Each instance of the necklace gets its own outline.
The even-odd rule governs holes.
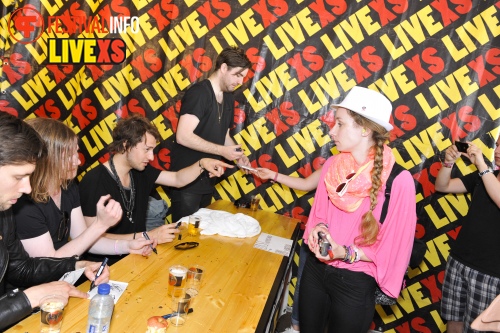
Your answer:
[[[216,100],[217,107],[218,117],[219,123],[220,125],[222,115],[224,110],[223,107],[223,98],[221,102],[222,103],[218,103]]]
[[[126,213],[127,217],[131,223],[134,223],[132,216],[132,212],[134,208],[135,202],[135,188],[131,170],[129,171],[130,183],[130,195],[128,201],[125,190],[117,174],[113,160],[114,155],[109,158],[109,164],[114,177],[118,185],[123,203]]]

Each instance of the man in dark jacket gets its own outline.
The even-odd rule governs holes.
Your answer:
[[[71,258],[30,258],[16,235],[11,207],[23,193],[31,193],[29,177],[34,170],[37,160],[44,157],[46,150],[38,135],[32,128],[22,121],[4,112],[0,112],[0,258],[0,331],[24,318],[31,313],[33,308],[39,307],[40,299],[47,295],[57,294],[67,298],[71,296],[85,298],[89,296],[66,282],[56,281],[66,272],[85,267],[85,275],[92,280],[101,263],[82,261],[77,261],[76,256]],[[110,276],[107,267],[101,276],[96,280],[96,284],[106,282]],[[23,289],[8,290],[6,284]]]

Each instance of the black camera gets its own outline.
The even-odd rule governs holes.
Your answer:
[[[456,141],[455,142],[455,146],[456,146],[458,151],[460,152],[467,153],[467,149],[469,148],[469,144],[464,142]]]
[[[234,201],[234,205],[239,208],[250,208],[250,201],[249,201],[242,199],[238,199]]]
[[[318,233],[318,244],[320,248],[320,250],[319,251],[322,256],[328,256],[328,251],[331,250],[331,245],[328,241],[325,234],[321,231],[319,232]]]

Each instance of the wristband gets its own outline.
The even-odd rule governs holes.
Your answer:
[[[200,173],[201,171],[202,173],[205,169],[201,164],[201,158],[199,161],[199,166],[201,169]]]
[[[116,255],[120,255],[119,254],[117,250],[117,246],[118,240],[115,240],[114,246],[114,250]]]
[[[493,170],[490,168],[487,169],[481,172],[479,172],[479,176],[482,177],[486,174],[491,173],[493,173]]]
[[[453,162],[442,162],[442,166],[443,166],[447,168],[452,168],[455,163]]]
[[[277,171],[273,179],[273,183],[277,182],[278,174],[278,173]]]

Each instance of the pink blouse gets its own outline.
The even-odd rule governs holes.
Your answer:
[[[387,214],[383,224],[379,224],[380,228],[377,241],[373,245],[366,247],[360,247],[372,262],[361,261],[351,264],[336,259],[327,263],[332,266],[362,272],[374,277],[383,292],[390,296],[397,298],[401,290],[403,280],[408,264],[415,235],[416,219],[416,210],[415,187],[411,174],[407,171],[402,171],[393,181]],[[318,223],[322,222],[328,225],[332,239],[340,245],[350,245],[354,243],[354,239],[360,234],[360,225],[363,214],[369,210],[370,202],[369,197],[365,198],[360,206],[355,212],[349,213],[338,209],[329,199],[324,182],[324,176],[336,156],[332,156],[324,164],[312,207],[303,238],[307,242],[310,232]],[[378,203],[373,213],[376,219],[380,218],[383,203],[385,199],[385,183],[377,195]]]

